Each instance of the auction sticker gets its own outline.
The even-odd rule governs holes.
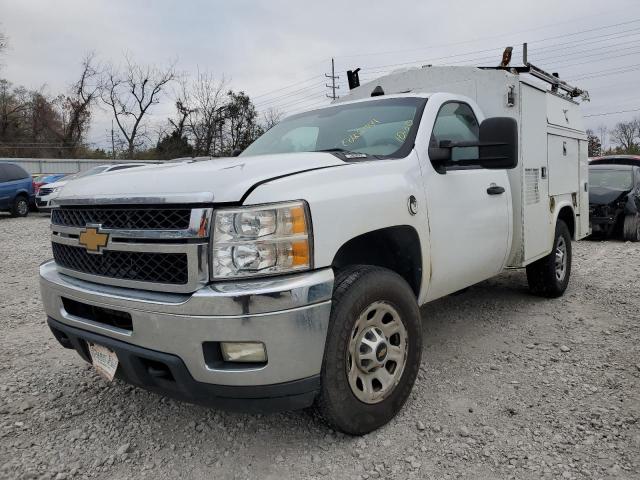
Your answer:
[[[97,372],[106,378],[107,380],[112,381],[116,372],[119,362],[116,353],[103,346],[93,344],[89,344],[89,349],[91,356],[93,365]]]

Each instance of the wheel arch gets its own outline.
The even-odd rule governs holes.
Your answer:
[[[337,270],[356,264],[371,265],[387,268],[397,273],[405,279],[418,299],[420,292],[422,277],[422,254],[419,234],[413,226],[407,225],[399,225],[370,231],[354,237],[343,243],[336,253],[330,266]]]
[[[554,225],[557,224],[558,220],[562,220],[566,224],[569,229],[570,234],[572,239],[576,241],[576,221],[575,210],[571,204],[560,204],[557,215],[555,220]]]

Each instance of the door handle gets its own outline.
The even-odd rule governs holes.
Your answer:
[[[504,193],[505,191],[504,187],[498,186],[494,184],[487,188],[487,193],[490,195],[498,195]]]

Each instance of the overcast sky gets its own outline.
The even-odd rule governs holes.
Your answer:
[[[330,72],[330,58],[335,56],[341,94],[345,94],[346,69],[360,66],[365,80],[407,64],[498,64],[503,46],[530,42],[530,60],[590,90],[592,101],[584,107],[585,115],[640,109],[640,2],[636,0],[610,0],[606,2],[587,0],[485,0],[415,1],[411,2],[362,0],[313,2],[277,0],[263,1],[158,1],[0,0],[0,28],[9,38],[9,49],[1,59],[0,76],[33,89],[44,87],[51,94],[64,91],[77,75],[83,54],[94,50],[102,62],[120,62],[125,51],[137,61],[162,66],[176,59],[179,71],[192,75],[199,69],[231,80],[230,88],[247,91],[261,110],[272,106],[289,113],[325,102],[324,73]],[[97,113],[88,139],[96,145],[105,145],[110,122],[107,111]],[[640,115],[640,111],[587,118],[587,125],[593,128]],[[154,121],[161,122],[174,111],[169,94],[154,112]],[[512,64],[521,60],[519,48]]]

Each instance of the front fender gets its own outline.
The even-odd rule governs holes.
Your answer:
[[[413,152],[403,159],[374,160],[355,163],[344,166],[300,173],[261,184],[249,194],[244,203],[248,205],[300,199],[306,200],[310,207],[314,241],[314,267],[321,268],[330,266],[338,250],[351,239],[372,231],[394,226],[410,225],[418,232],[423,262],[422,277],[419,301],[423,298],[429,283],[430,273],[430,257],[427,209],[420,168],[416,154]],[[411,215],[408,204],[412,194],[418,202],[417,214]]]

